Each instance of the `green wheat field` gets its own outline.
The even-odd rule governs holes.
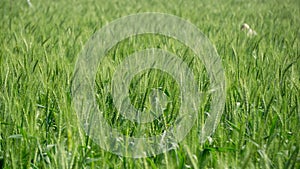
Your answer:
[[[225,168],[260,168],[264,169],[283,168],[287,169],[300,168],[300,24],[300,0],[294,0],[205,0],[201,1],[187,0],[172,0],[168,1],[156,0],[117,0],[107,1],[85,0],[44,1],[32,0],[0,0],[0,169],[23,168],[51,168],[55,169],[74,168],[129,168],[138,169]],[[150,97],[152,89],[160,89],[168,99],[161,117],[148,124],[137,124],[123,118],[115,107],[111,94],[107,92],[111,84],[113,74],[119,64],[129,55],[137,51],[149,48],[157,48],[169,51],[183,60],[193,70],[198,88],[202,93],[198,116],[194,125],[183,141],[177,144],[177,148],[151,157],[139,158],[128,158],[116,155],[104,150],[85,133],[77,116],[72,99],[72,85],[75,65],[79,54],[93,34],[104,26],[121,17],[142,12],[157,12],[175,15],[195,25],[214,45],[221,59],[226,76],[226,98],[224,111],[215,133],[204,143],[200,142],[201,129],[211,109],[211,91],[209,79],[204,65],[189,48],[174,39],[162,35],[148,34],[131,37],[120,42],[107,52],[104,60],[99,65],[95,82],[95,98],[99,107],[104,113],[105,120],[122,134],[133,137],[146,137],[160,134],[171,126],[178,115],[180,104],[179,100],[180,88],[171,76],[159,70],[152,69],[141,72],[132,79],[128,90],[132,105],[138,109],[151,110]],[[247,23],[258,35],[247,35],[247,30],[241,30],[242,23]]]

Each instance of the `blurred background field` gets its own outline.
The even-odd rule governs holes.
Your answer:
[[[197,2],[189,0],[153,1],[142,0],[104,1],[87,0],[43,1],[31,0],[31,7],[26,0],[11,1],[4,0],[0,2],[0,162],[0,168],[121,168],[287,168],[300,168],[300,133],[300,18],[300,1],[296,0],[279,1],[275,0],[264,1],[254,0],[206,0]],[[226,106],[217,130],[205,144],[200,144],[198,133],[203,121],[205,112],[209,112],[209,95],[204,99],[204,103],[200,108],[199,117],[193,129],[179,145],[177,149],[152,157],[137,159],[126,158],[112,154],[103,150],[87,136],[81,128],[74,110],[70,91],[76,60],[80,51],[91,36],[103,26],[120,17],[143,12],[160,12],[176,15],[194,24],[209,38],[221,57],[226,76]],[[137,127],[116,117],[113,103],[101,93],[107,85],[113,69],[122,58],[137,50],[153,47],[165,49],[189,61],[194,54],[176,40],[161,36],[142,35],[125,40],[107,54],[107,60],[98,70],[96,85],[98,104],[108,112],[107,120],[125,133],[139,134]],[[130,94],[135,106],[140,107],[143,98],[148,89],[163,86],[166,93],[175,98],[178,94],[178,86],[173,87],[170,78],[165,75],[157,76],[161,72],[143,72],[149,76],[138,75],[132,83]],[[200,90],[208,90],[209,82],[205,74],[205,70],[200,61],[195,60],[191,65],[195,70]],[[240,28],[243,23],[247,23],[257,32],[256,36],[249,37]],[[164,126],[151,124],[146,133],[151,135],[161,131]],[[178,107],[175,99],[165,114],[176,114]]]

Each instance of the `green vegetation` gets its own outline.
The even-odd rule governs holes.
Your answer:
[[[263,1],[254,0],[204,1],[199,2],[174,0],[168,1],[155,0],[151,1],[116,0],[99,2],[90,0],[40,1],[32,0],[33,7],[29,7],[25,0],[14,1],[2,0],[0,4],[0,162],[0,168],[149,168],[300,168],[300,96],[300,2],[296,0],[279,1],[275,0]],[[152,157],[136,159],[122,157],[104,151],[86,135],[80,126],[72,104],[71,87],[77,56],[93,33],[110,22],[120,17],[141,12],[159,12],[173,14],[193,23],[208,37],[215,46],[221,58],[226,75],[226,103],[225,110],[215,133],[205,144],[200,144],[198,132],[205,119],[205,112],[209,112],[209,86],[209,82],[203,65],[200,60],[193,60],[193,53],[178,41],[159,35],[143,35],[124,40],[108,52],[106,60],[100,65],[95,84],[97,93],[95,93],[99,106],[108,112],[105,117],[109,123],[125,134],[136,136],[143,134],[154,135],[161,132],[175,120],[179,105],[178,98],[179,87],[173,84],[172,78],[159,70],[151,70],[139,73],[132,81],[129,90],[132,103],[135,107],[149,109],[149,96],[151,89],[159,87],[169,96],[168,105],[163,117],[145,126],[134,124],[122,119],[114,107],[111,97],[103,94],[112,77],[113,70],[126,56],[138,50],[153,47],[165,49],[183,58],[188,65],[193,68],[200,90],[206,94],[200,107],[199,118],[191,131],[175,150]],[[243,22],[247,22],[259,35],[250,38],[239,29]]]

